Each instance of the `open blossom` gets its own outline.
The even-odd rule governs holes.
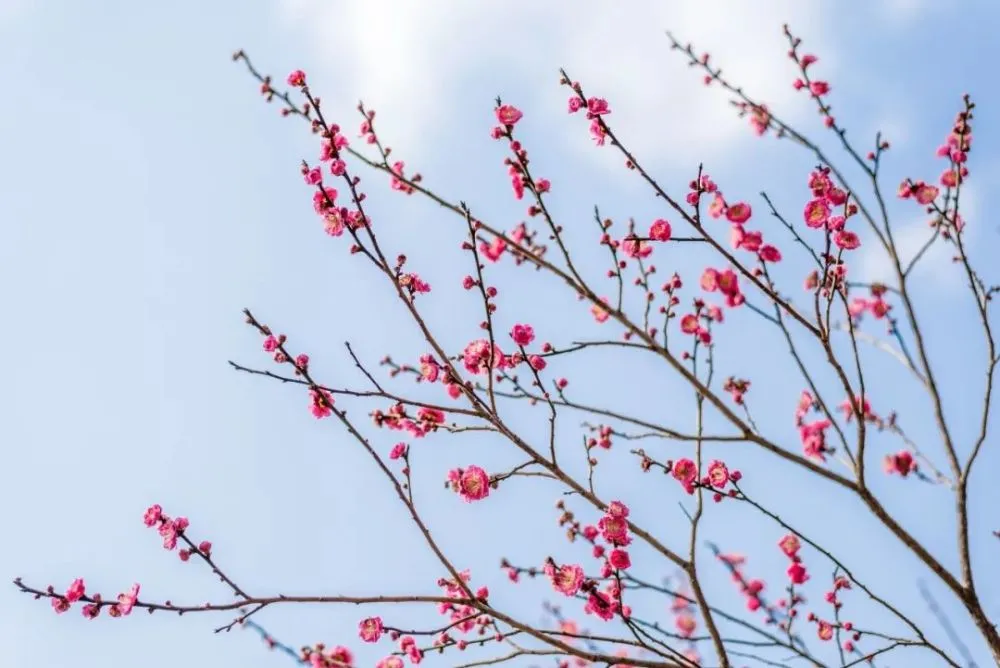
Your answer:
[[[127,593],[119,594],[118,601],[111,609],[112,616],[128,616],[131,612],[137,602],[140,585],[136,582]]]
[[[143,519],[145,526],[151,527],[157,524],[163,516],[162,511],[162,507],[158,504],[154,504],[145,511]]]
[[[631,565],[630,557],[627,551],[620,549],[613,549],[609,556],[609,561],[612,567],[619,570],[628,569]]]
[[[306,81],[306,77],[305,73],[301,70],[295,70],[290,73],[287,79],[288,85],[297,87],[301,87],[305,85]]]
[[[487,497],[490,491],[488,474],[480,467],[473,465],[462,471],[458,477],[458,491],[463,498],[468,502],[479,500]]]
[[[697,468],[693,460],[686,458],[682,458],[674,463],[671,472],[672,476],[677,480],[685,484],[693,482],[697,476]]]
[[[392,449],[389,454],[389,458],[392,460],[397,460],[405,456],[407,452],[408,447],[406,443],[402,442],[396,444]]]
[[[824,197],[820,197],[812,200],[806,204],[803,215],[806,225],[811,228],[820,228],[826,223],[831,213],[829,205]]]
[[[753,252],[758,252],[763,243],[763,237],[761,231],[746,231],[741,225],[733,225],[731,229],[731,244],[734,249],[741,249]]]
[[[609,621],[614,617],[619,605],[618,603],[605,593],[594,591],[589,596],[584,608],[585,613],[589,614],[593,614],[605,621]]]
[[[657,219],[651,224],[648,235],[650,239],[657,241],[663,242],[670,241],[672,230],[669,222],[662,219]]]
[[[790,558],[792,558],[796,556],[801,547],[801,543],[798,537],[793,534],[787,534],[779,540],[778,544],[783,553]]]
[[[587,100],[587,110],[589,115],[596,116],[607,114],[611,112],[607,100],[603,98],[592,97]]]
[[[373,643],[377,642],[380,638],[383,632],[383,626],[382,619],[378,616],[366,618],[359,623],[359,636],[363,642]]]
[[[625,519],[630,515],[630,511],[626,504],[618,500],[610,502],[607,509],[607,514],[612,517],[620,519]]]
[[[744,202],[738,202],[731,205],[726,209],[726,217],[731,223],[738,224],[743,224],[751,217],[752,211],[750,205]]]
[[[491,353],[490,342],[484,339],[480,339],[470,343],[463,352],[463,362],[466,370],[473,374],[479,375],[491,368],[505,368],[505,363],[503,354],[498,345],[494,344]]]
[[[580,589],[584,581],[585,575],[581,566],[574,564],[567,564],[557,567],[550,563],[546,565],[546,572],[555,590],[567,596],[575,596]]]
[[[708,474],[709,481],[713,487],[720,488],[725,487],[729,479],[729,472],[727,466],[722,461],[714,460],[709,465],[708,470]]]
[[[622,239],[621,245],[621,249],[627,257],[635,259],[640,259],[648,257],[652,253],[653,249],[651,245],[647,242],[633,237]]]
[[[623,517],[616,517],[610,514],[602,517],[598,524],[598,528],[604,540],[614,545],[628,545],[631,541],[628,535],[628,525],[627,520]]]
[[[834,243],[840,248],[847,250],[852,250],[858,248],[861,244],[860,239],[856,233],[845,230],[839,230],[834,236]]]
[[[599,323],[604,323],[609,319],[610,315],[608,310],[596,304],[591,306],[591,312],[595,320]],[[602,301],[606,304],[608,299],[602,297]]]
[[[520,110],[513,106],[508,104],[504,104],[497,108],[496,113],[496,117],[501,124],[511,126],[515,125],[523,116],[523,114]]]
[[[65,593],[65,599],[71,603],[80,600],[85,594],[85,585],[83,579],[77,577],[71,584]]]
[[[510,334],[515,343],[521,346],[527,346],[533,341],[535,337],[533,328],[529,325],[520,324],[516,324],[513,328]]]
[[[318,419],[327,417],[332,414],[333,398],[329,391],[321,388],[312,388],[309,393],[311,403],[310,407],[311,413]]]
[[[809,86],[810,92],[817,97],[822,96],[830,92],[830,87],[828,83],[824,81],[812,81]]]

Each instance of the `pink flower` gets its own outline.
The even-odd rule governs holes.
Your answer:
[[[630,557],[627,551],[620,549],[613,549],[609,556],[609,562],[615,569],[620,570],[628,569],[631,565]]]
[[[429,354],[421,355],[420,362],[420,369],[421,377],[432,383],[437,381],[440,372],[440,368],[433,356]]]
[[[480,339],[470,343],[463,352],[463,360],[466,370],[473,374],[478,375],[490,369],[503,366],[503,354],[499,347],[495,343],[491,352],[489,341],[484,339]]]
[[[621,249],[627,257],[634,258],[646,258],[652,253],[653,249],[645,240],[640,240],[634,237],[630,237],[622,240],[621,245]]]
[[[738,202],[728,207],[726,211],[726,217],[731,223],[738,224],[743,224],[750,218],[752,213],[750,205],[744,202]]]
[[[614,518],[623,519],[627,518],[629,516],[630,512],[629,508],[621,501],[613,501],[608,505],[607,514]]]
[[[577,96],[574,96],[569,98],[567,106],[568,108],[568,113],[576,113],[584,106],[584,102]]]
[[[696,315],[692,314],[685,314],[680,321],[681,331],[687,334],[696,334],[701,331],[701,328]]]
[[[383,624],[381,618],[376,616],[367,618],[363,620],[359,623],[359,636],[363,642],[374,643],[380,639],[383,631]]]
[[[78,578],[71,583],[70,587],[66,590],[65,599],[70,603],[76,602],[85,596],[85,588],[84,579]]]
[[[610,113],[610,109],[607,101],[602,98],[592,97],[588,99],[587,104],[588,113],[593,116],[597,116]]]
[[[595,117],[590,125],[589,130],[597,146],[604,146],[606,142],[606,132],[599,119]]]
[[[417,419],[423,422],[436,425],[443,424],[446,418],[444,412],[439,409],[432,408],[421,406],[417,412]]]
[[[675,625],[680,635],[686,638],[690,638],[696,629],[696,621],[693,616],[686,614],[680,614],[675,620]]]
[[[510,334],[515,343],[521,346],[527,346],[533,341],[535,337],[533,329],[530,325],[520,324],[515,324]]]
[[[535,184],[535,188],[536,192],[541,193],[545,193],[550,191],[551,187],[551,183],[549,179],[542,178],[537,180]]]
[[[617,607],[617,603],[610,598],[607,594],[595,591],[590,593],[588,600],[584,608],[585,612],[589,614],[594,614],[604,621],[610,620],[614,617]]]
[[[268,335],[264,340],[263,345],[263,350],[266,352],[273,352],[278,349],[279,345],[278,339],[272,335]]]
[[[473,465],[463,471],[459,478],[459,492],[466,501],[470,502],[486,498],[489,494],[490,489],[489,484],[489,478],[485,470],[477,466]]]
[[[905,450],[902,450],[895,454],[888,455],[884,458],[883,467],[886,473],[891,474],[898,474],[903,478],[907,477],[910,473],[917,470],[917,465],[911,453]]]
[[[834,236],[834,243],[840,248],[846,250],[852,250],[858,248],[861,244],[860,240],[857,234],[853,232],[845,230],[839,230]]]
[[[670,241],[672,230],[669,222],[663,219],[657,219],[651,224],[648,235],[650,239],[657,241],[663,242]]]
[[[719,271],[711,268],[706,268],[700,279],[700,285],[702,289],[708,292],[715,292],[718,288]]]
[[[806,225],[811,228],[820,228],[825,224],[830,215],[830,208],[825,198],[820,197],[812,200],[806,204],[803,214]]]
[[[626,519],[607,515],[598,522],[598,527],[604,539],[611,544],[624,546],[631,542],[627,534],[628,530],[628,525]]]
[[[770,125],[771,116],[765,104],[759,106],[754,106],[751,110],[749,121],[754,131],[758,136],[764,135]]]
[[[528,359],[528,363],[534,370],[539,371],[543,370],[547,364],[544,358],[538,355],[531,355]]]
[[[314,209],[317,214],[324,214],[335,205],[338,194],[336,189],[328,187],[319,187],[313,196],[313,201]]]
[[[826,94],[830,91],[830,87],[828,83],[824,81],[813,81],[809,86],[810,92],[817,97],[822,96]]]
[[[332,407],[335,401],[329,391],[321,388],[312,388],[309,393],[311,403],[310,408],[312,414],[318,419],[329,417],[332,413]]]
[[[671,472],[672,476],[677,480],[685,484],[693,482],[697,476],[697,469],[694,461],[688,458],[682,458],[674,463]]]
[[[591,306],[591,312],[595,320],[599,323],[604,323],[609,319],[610,315],[608,310],[596,304]],[[607,302],[606,298],[602,298],[602,301]]]
[[[918,186],[914,194],[916,200],[923,205],[929,205],[938,197],[939,191],[938,187],[922,183],[918,185]]]
[[[212,545],[211,541],[201,541],[198,546],[198,550],[207,557],[211,557]]]
[[[306,80],[306,74],[301,70],[295,70],[289,74],[287,80],[288,85],[297,87],[301,87],[305,86]]]
[[[787,574],[790,580],[794,584],[802,584],[807,581],[809,577],[804,566],[799,562],[794,562],[787,568]]]
[[[497,108],[496,112],[496,116],[498,120],[502,125],[513,126],[523,117],[523,113],[515,107],[506,103]]]
[[[375,668],[404,668],[404,663],[401,657],[392,655],[384,658],[378,661]]]
[[[584,581],[584,570],[578,565],[572,564],[568,564],[556,568],[549,566],[546,572],[550,579],[555,590],[567,596],[575,596],[580,589]]]
[[[759,255],[762,261],[775,263],[780,261],[782,257],[780,251],[775,246],[767,244],[761,247],[759,251]]]
[[[163,516],[162,513],[162,507],[158,504],[154,504],[145,511],[143,519],[145,526],[151,527],[157,524]]]
[[[353,664],[353,656],[351,652],[348,648],[341,646],[337,646],[330,650],[326,658],[327,665],[334,666],[338,668],[350,668]]]
[[[390,452],[389,458],[393,460],[397,460],[405,456],[407,451],[407,443],[401,442],[395,445]]]
[[[817,634],[820,639],[824,641],[828,641],[832,639],[834,634],[834,630],[831,624],[825,621],[819,621],[817,627]]]
[[[721,195],[717,193],[709,206],[708,211],[709,215],[713,218],[720,218],[725,211],[725,202]]]
[[[724,488],[729,480],[729,472],[727,467],[722,461],[714,460],[709,464],[708,471],[708,478],[713,487],[720,488]]]
[[[306,183],[310,185],[319,185],[322,181],[322,171],[318,168],[313,168],[305,173],[304,178]]]
[[[54,597],[50,599],[51,605],[56,613],[60,614],[67,611],[70,607],[70,603],[64,598],[60,597]]]
[[[126,616],[130,614],[137,601],[140,588],[139,584],[135,582],[127,593],[119,594],[118,599],[118,603],[114,606],[120,616]]]

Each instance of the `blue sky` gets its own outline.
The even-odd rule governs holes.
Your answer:
[[[1000,18],[992,3],[919,1],[816,3],[636,3],[626,17],[598,3],[407,3],[329,1],[172,3],[0,0],[0,71],[7,94],[0,108],[0,273],[6,381],[2,393],[0,496],[7,527],[0,576],[62,587],[79,575],[107,594],[141,581],[145,598],[222,602],[227,592],[203,569],[165,552],[139,521],[150,502],[191,518],[193,536],[210,539],[225,570],[253,593],[431,593],[441,573],[376,468],[336,424],[311,418],[302,391],[230,371],[227,359],[266,367],[259,339],[241,320],[245,306],[311,355],[317,377],[332,385],[363,386],[341,344],[347,339],[372,366],[385,353],[413,362],[426,349],[405,313],[371,269],[322,232],[297,167],[318,150],[305,128],[260,102],[253,82],[228,56],[241,47],[267,72],[305,68],[334,118],[354,130],[358,98],[377,109],[380,134],[433,187],[507,229],[521,220],[524,208],[510,197],[501,147],[487,138],[497,94],[524,109],[523,137],[538,170],[553,181],[553,209],[598,285],[606,265],[589,216],[595,204],[616,221],[649,221],[666,213],[610,150],[592,147],[582,118],[566,117],[558,66],[612,102],[614,126],[672,192],[681,192],[701,161],[727,194],[753,202],[764,235],[780,240],[757,193],[765,189],[790,217],[805,204],[810,157],[790,145],[754,138],[717,90],[707,90],[667,47],[663,28],[695,41],[748,89],[819,138],[825,137],[810,105],[792,93],[780,25],[787,19],[821,58],[816,70],[831,81],[837,116],[860,138],[884,128],[894,145],[885,166],[889,191],[904,176],[931,178],[942,170],[933,156],[967,90],[978,104],[966,214],[973,254],[988,263],[1000,238],[986,199],[1000,184],[995,86],[987,84],[1000,53],[990,29]],[[436,537],[506,611],[539,622],[547,586],[507,586],[498,559],[538,564],[548,555],[583,561],[556,527],[556,488],[518,480],[470,507],[439,486],[448,468],[478,463],[493,471],[515,460],[496,438],[437,435],[414,444],[418,492]],[[226,617],[138,615],[120,621],[60,617],[9,587],[0,589],[0,664],[16,666],[176,665],[177,661],[266,667],[284,664],[247,632],[212,635]],[[916,581],[929,576],[847,498],[765,455],[744,448],[712,451],[743,468],[748,490],[838,550],[863,580],[886,592],[947,645],[916,591]],[[381,237],[435,287],[422,306],[453,351],[477,336],[477,303],[457,284],[470,265],[458,249],[463,223],[417,197],[405,198],[361,171]],[[983,356],[967,292],[945,252],[929,258],[917,279],[920,305],[956,435],[965,445],[974,437]],[[552,366],[581,402],[608,403],[680,428],[692,428],[691,395],[676,377],[644,360],[590,353]],[[743,311],[719,332],[718,374],[751,377],[750,405],[765,431],[798,449],[791,416],[801,386],[774,331]],[[502,294],[498,330],[531,321],[542,339],[558,344],[608,334],[555,282],[505,264],[489,269]],[[680,490],[658,478],[639,478],[621,443],[599,467],[602,497],[639,500],[634,513],[666,541],[686,542]],[[956,567],[950,498],[942,489],[880,477],[875,486],[889,508],[950,567]],[[750,557],[748,573],[781,583],[785,563],[773,544],[783,531],[732,503],[713,510],[703,535]],[[996,570],[999,493],[988,483],[1000,460],[992,435],[973,484],[974,555],[987,610],[1000,619],[1000,577]],[[268,609],[258,619],[292,645],[356,643],[357,609],[288,607]],[[875,410],[894,408],[917,440],[935,443],[928,402],[890,358],[866,349]],[[723,571],[705,557],[710,599],[735,612],[743,603]],[[656,257],[661,276],[677,269],[693,283],[702,259],[673,250]],[[910,249],[925,229],[913,207],[893,201],[893,216]],[[982,666],[990,661],[950,597],[933,589]],[[536,439],[545,435],[545,415],[514,406],[509,419]],[[804,271],[789,242],[781,242],[789,258],[780,275],[793,295]],[[437,620],[408,609],[377,611],[397,625]],[[859,271],[875,278],[886,269],[878,255],[859,250]],[[579,440],[579,415],[565,414],[562,428],[569,449]],[[637,550],[635,560],[653,580],[670,574]],[[662,458],[683,456],[685,446],[667,441],[648,448]],[[937,666],[923,654],[901,654],[891,665]],[[642,614],[667,620],[664,601],[642,600]],[[370,430],[374,444],[387,451],[397,434]],[[857,619],[879,622],[856,592]],[[384,647],[359,651],[359,666],[383,656]],[[880,455],[899,446],[883,434],[872,442]],[[814,556],[817,606],[826,566]],[[348,404],[358,421],[375,406]]]

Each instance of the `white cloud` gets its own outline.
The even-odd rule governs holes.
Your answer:
[[[920,276],[935,275],[933,284],[937,289],[950,290],[964,285],[965,280],[960,272],[950,270],[952,266],[951,259],[955,253],[954,247],[939,238],[926,252],[914,270],[914,275]],[[909,263],[932,236],[933,230],[928,224],[931,216],[923,216],[893,227],[894,240],[904,267]],[[895,272],[890,260],[881,245],[874,239],[869,239],[862,251],[859,267],[864,280],[884,282],[895,285]],[[968,224],[964,239],[966,244],[972,243],[980,229],[978,189],[974,183],[963,184],[961,199],[961,215]]]
[[[824,77],[833,75],[836,63],[826,36],[815,27],[835,24],[824,20],[831,10],[816,3],[777,0],[766,4],[716,0],[635,1],[626,9],[616,3],[510,0],[502,4],[432,0],[413,2],[378,0],[341,4],[326,0],[285,0],[278,5],[281,18],[302,34],[314,51],[301,57],[326,70],[317,73],[331,102],[346,110],[360,98],[370,101],[393,130],[392,142],[404,148],[407,156],[427,148],[427,129],[449,125],[449,104],[472,77],[489,80],[500,91],[521,81],[534,99],[515,101],[527,111],[549,115],[564,113],[566,90],[557,86],[557,67],[563,66],[592,93],[608,97],[614,111],[614,125],[643,146],[644,155],[691,163],[717,155],[749,132],[744,122],[737,120],[722,91],[705,91],[699,75],[685,67],[680,54],[670,51],[665,29],[711,53],[714,61],[755,97],[780,110],[790,108],[794,71],[786,56],[787,47],[780,27],[785,20],[805,34],[808,48],[821,56]],[[576,144],[587,149],[586,128],[581,119],[566,120]],[[794,107],[815,116],[802,99]]]

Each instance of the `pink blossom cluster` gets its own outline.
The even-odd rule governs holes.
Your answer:
[[[861,246],[860,238],[855,232],[845,229],[848,220],[859,211],[857,205],[849,202],[847,193],[835,185],[830,177],[829,168],[823,167],[811,172],[808,184],[813,196],[806,204],[803,210],[803,218],[807,227],[814,229],[824,229],[831,234],[833,243],[841,250],[854,250]]]
[[[440,409],[424,406],[418,407],[415,417],[407,413],[407,407],[403,404],[398,402],[390,407],[388,411],[376,410],[370,413],[375,426],[382,427],[395,431],[405,431],[417,438],[421,438],[434,431],[444,424],[446,420],[446,414]]]
[[[786,571],[791,583],[795,585],[800,585],[805,583],[810,578],[799,554],[801,547],[801,542],[797,536],[793,534],[786,534],[778,543],[780,549],[792,562]]]
[[[323,644],[319,643],[311,647],[303,649],[303,662],[312,668],[352,668],[354,664],[354,658],[353,654],[347,647],[339,646],[328,648]]]
[[[601,120],[601,116],[612,113],[606,99],[597,97],[584,98],[579,92],[580,88],[578,83],[573,83],[572,87],[576,94],[569,98],[567,105],[569,114],[573,114],[585,109],[587,119],[591,121],[589,128],[590,133],[597,146],[604,146],[606,142],[607,131]]]
[[[694,494],[696,488],[700,486],[712,491],[714,501],[718,502],[722,500],[726,494],[735,497],[738,493],[735,488],[727,489],[729,483],[736,483],[743,477],[740,471],[730,471],[724,462],[716,459],[710,462],[704,475],[699,477],[698,465],[690,458],[683,458],[676,461],[668,461],[665,468],[682,486],[688,494]]]
[[[805,419],[811,410],[819,410],[819,405],[811,392],[803,389],[795,413],[795,423],[799,433],[805,455],[820,462],[826,462],[826,455],[832,452],[826,441],[826,431],[832,426],[832,422],[825,418],[818,418],[810,422]]]
[[[884,298],[887,291],[886,286],[879,284],[871,284],[870,289],[871,299],[859,297],[852,299],[849,305],[849,311],[852,318],[856,321],[860,320],[863,314],[870,313],[877,321],[887,317],[892,307]]]
[[[82,607],[82,615],[89,619],[95,619],[99,615],[103,607],[108,607],[108,614],[114,618],[128,616],[132,611],[137,602],[140,587],[138,583],[132,585],[128,592],[118,594],[115,604],[103,601],[101,594],[96,593],[88,597],[86,591],[86,586],[83,578],[77,578],[70,585],[62,596],[55,595],[50,586],[49,592],[52,596],[50,600],[54,611],[58,614],[68,611],[74,603],[82,600],[91,601]]]

